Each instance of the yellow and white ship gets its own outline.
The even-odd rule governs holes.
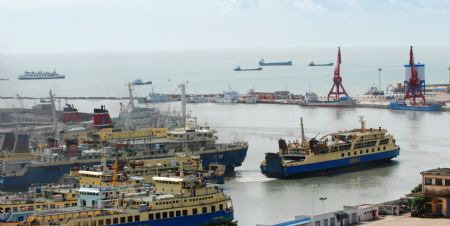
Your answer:
[[[311,173],[359,164],[365,164],[371,162],[389,160],[399,155],[400,148],[395,142],[393,137],[387,130],[380,127],[376,129],[370,128],[366,128],[364,119],[361,116],[360,120],[361,128],[329,134],[317,139],[313,138],[307,141],[304,135],[303,124],[303,120],[301,119],[302,138],[300,142],[295,142],[287,144],[285,140],[279,139],[279,149],[278,153],[266,153],[265,160],[261,163],[260,168],[262,173],[269,177],[273,177],[282,178],[298,176],[305,176]]]

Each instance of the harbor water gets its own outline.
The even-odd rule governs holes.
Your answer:
[[[217,129],[220,141],[231,141],[235,139],[248,140],[249,146],[247,157],[242,166],[236,169],[236,176],[227,179],[224,188],[231,194],[235,209],[235,217],[241,225],[254,225],[258,223],[273,223],[291,219],[296,215],[317,213],[339,209],[344,205],[354,205],[364,203],[377,203],[399,198],[421,182],[420,172],[432,168],[450,166],[448,131],[450,127],[450,115],[446,112],[414,112],[356,108],[341,109],[321,108],[304,108],[296,105],[242,104],[204,104],[188,104],[188,110],[201,123],[205,123]],[[229,84],[243,93],[255,85],[257,89],[270,91],[287,89],[301,94],[311,87],[323,96],[330,86],[333,67],[307,67],[310,60],[330,62],[335,60],[335,48],[329,48],[316,52],[310,50],[302,52],[278,51],[270,55],[270,51],[236,52],[209,55],[203,52],[192,55],[171,53],[157,54],[108,54],[97,56],[80,54],[57,56],[7,56],[0,59],[0,74],[4,77],[9,77],[10,81],[0,83],[0,96],[15,96],[17,92],[22,96],[48,97],[48,90],[53,89],[58,96],[127,96],[126,82],[139,78],[154,81],[155,92],[178,93],[177,86],[181,81],[188,81],[188,93],[217,93],[227,89]],[[259,164],[264,158],[264,153],[277,151],[279,138],[300,139],[300,117],[304,118],[305,130],[307,137],[321,136],[335,131],[359,127],[358,119],[360,115],[365,116],[368,127],[388,129],[394,136],[401,149],[400,156],[388,164],[355,172],[327,174],[319,177],[285,180],[267,178],[259,172]],[[403,64],[407,62],[407,47],[388,50],[376,50],[372,56],[367,51],[343,48],[344,85],[351,94],[364,92],[370,85],[378,81],[377,67],[383,67],[383,85],[403,80]],[[448,77],[447,64],[443,59],[450,59],[449,51],[417,48],[416,59],[427,65],[427,76],[431,83],[445,83]],[[294,67],[265,68],[260,72],[232,72],[234,66],[253,66],[262,56],[268,61],[270,57],[277,59],[294,60]],[[67,75],[66,79],[54,81],[18,81],[15,76],[26,70],[51,70],[56,65],[56,72]],[[91,112],[94,107],[105,105],[113,116],[118,116],[120,101],[125,104],[126,100],[68,100],[82,112]],[[179,109],[179,102],[152,105],[164,111]],[[20,107],[18,100],[0,100],[0,107]],[[150,87],[140,87],[135,89],[137,96],[143,96],[149,92]],[[36,100],[24,100],[24,106],[31,107]],[[319,197],[326,197],[326,201],[320,201]],[[65,105],[61,100],[57,107]]]

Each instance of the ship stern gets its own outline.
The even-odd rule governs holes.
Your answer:
[[[282,164],[282,160],[280,156],[276,153],[266,153],[265,156],[265,162],[264,162],[260,165],[261,173],[262,173],[268,177],[275,178],[282,178],[286,177],[284,168]]]

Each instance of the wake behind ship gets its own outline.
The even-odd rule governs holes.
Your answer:
[[[304,136],[302,121],[302,138],[301,142],[286,143],[283,139],[279,139],[279,151],[276,153],[266,153],[265,160],[261,163],[260,168],[262,173],[269,177],[282,178],[307,176],[313,173],[321,172],[354,165],[363,165],[372,162],[389,160],[399,155],[399,146],[395,144],[395,140],[392,135],[388,133],[386,129],[371,129],[365,128],[365,122],[361,117],[361,128],[326,135],[319,139],[312,138],[308,142]]]

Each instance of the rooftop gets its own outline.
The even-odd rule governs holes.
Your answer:
[[[433,169],[421,172],[422,175],[426,174],[431,175],[429,174],[433,175],[437,175],[450,176],[450,168],[435,168],[437,169]]]

